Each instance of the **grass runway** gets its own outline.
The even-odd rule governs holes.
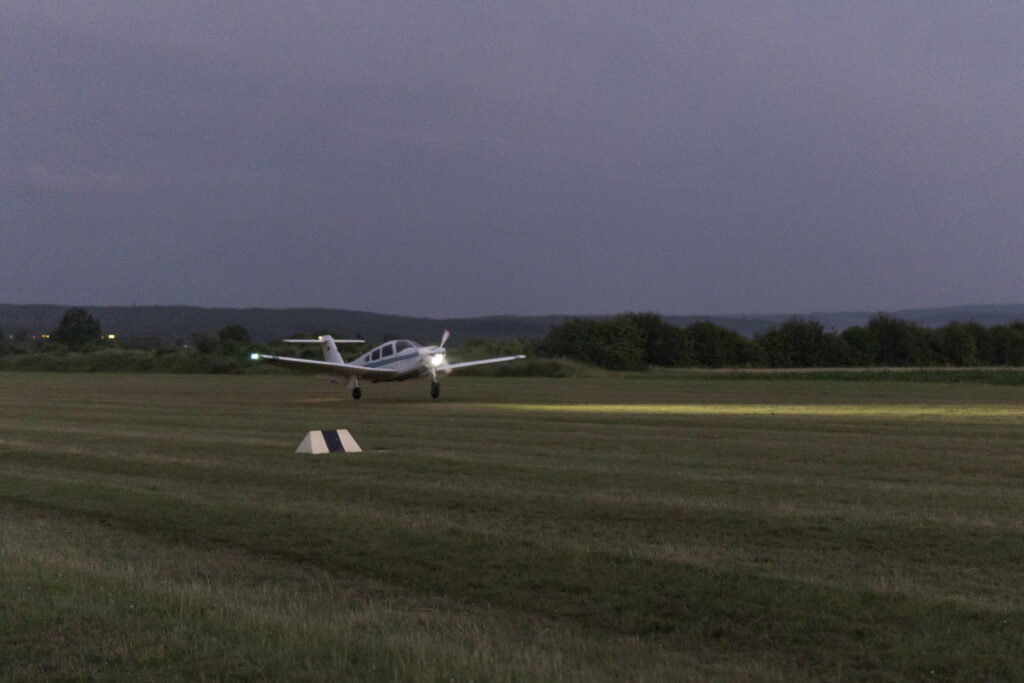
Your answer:
[[[975,384],[719,379],[653,374],[567,379],[457,377],[443,383],[441,400],[431,401],[425,383],[369,385],[358,403],[339,385],[293,375],[220,376],[0,373],[0,678],[136,680],[252,679],[525,681],[582,680],[1020,680],[1024,675],[1024,388]],[[307,429],[348,428],[366,452],[316,457],[292,453]]]

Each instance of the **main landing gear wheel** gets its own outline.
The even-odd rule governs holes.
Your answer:
[[[359,387],[355,387],[352,389],[352,393],[353,399],[358,400],[361,398],[361,388]]]
[[[440,384],[436,381],[432,381],[431,384],[430,395],[435,399],[439,397],[440,389]]]

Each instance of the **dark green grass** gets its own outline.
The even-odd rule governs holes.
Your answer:
[[[9,678],[265,678],[386,680],[937,679],[1020,679],[1024,632],[1020,571],[1024,563],[1024,402],[1017,388],[968,384],[852,383],[614,376],[582,379],[457,378],[445,383],[441,401],[430,401],[425,384],[370,385],[358,404],[340,387],[313,378],[285,376],[219,377],[0,373],[0,671]],[[367,453],[304,457],[292,453],[307,429],[348,427]],[[551,412],[530,408],[535,404],[609,404],[608,410]],[[810,406],[804,414],[767,415],[742,406]],[[851,416],[831,406],[892,406],[891,410]],[[686,406],[690,413],[643,414],[634,406]],[[958,407],[954,416],[939,417],[921,407]]]

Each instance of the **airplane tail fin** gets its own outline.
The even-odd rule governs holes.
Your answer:
[[[340,343],[359,344],[364,343],[364,340],[346,339],[336,340],[330,335],[323,335],[316,339],[286,339],[281,341],[292,343],[319,343],[322,347],[325,361],[340,364],[344,363],[336,345]]]

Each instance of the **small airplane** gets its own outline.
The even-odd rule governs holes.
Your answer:
[[[431,396],[436,399],[440,394],[439,372],[449,375],[454,369],[521,359],[526,355],[515,355],[449,364],[444,346],[451,333],[446,329],[438,346],[423,346],[409,340],[393,340],[381,344],[349,363],[343,361],[336,344],[362,344],[364,340],[348,339],[335,339],[330,335],[322,335],[315,339],[286,339],[281,341],[292,343],[320,343],[325,357],[323,361],[256,353],[251,354],[252,360],[262,360],[306,371],[338,375],[348,378],[348,386],[355,400],[361,399],[360,378],[373,382],[396,381],[431,376]]]

